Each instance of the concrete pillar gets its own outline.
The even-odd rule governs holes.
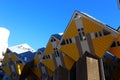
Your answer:
[[[103,59],[100,59],[96,57],[89,54],[86,54],[82,56],[76,63],[76,80],[105,80],[104,71],[102,60]]]
[[[99,80],[105,80],[104,68],[102,59],[99,59],[100,71],[102,72],[100,73],[101,77],[100,76],[101,79]]]

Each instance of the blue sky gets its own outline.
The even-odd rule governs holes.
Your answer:
[[[9,45],[9,46],[13,46],[19,44],[26,43],[28,44],[36,50],[41,47],[46,46],[48,41],[50,37],[50,35],[58,33],[64,32],[64,31],[72,16],[74,11],[77,10],[83,12],[84,12],[107,24],[116,29],[117,29],[120,24],[120,11],[118,8],[117,0],[0,0],[0,26],[4,27],[10,30]]]

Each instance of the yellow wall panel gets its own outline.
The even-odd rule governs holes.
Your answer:
[[[120,35],[119,35],[116,40],[119,41],[120,41]]]
[[[4,59],[3,58],[4,63],[5,63],[9,62],[8,55],[6,52]]]
[[[18,61],[20,59],[13,53],[11,53],[11,57],[13,61]]]
[[[109,50],[109,52],[116,56],[116,57],[120,58],[120,46],[116,47],[114,47]]]
[[[53,59],[46,59],[42,61],[43,64],[52,71],[55,71],[55,65]]]
[[[1,68],[5,71],[6,74],[10,76],[11,72],[10,71],[9,66],[5,66]]]
[[[66,38],[70,38],[76,36],[78,36],[77,28],[74,20],[72,20],[65,33],[64,32],[64,36],[65,40]]]
[[[53,72],[49,69],[47,69],[48,76],[51,77],[53,76]]]
[[[40,62],[38,55],[39,54],[36,54],[34,60],[34,64],[39,64]]]
[[[53,48],[52,47],[52,43],[50,41],[46,47],[44,54],[44,55],[53,54],[54,52]]]
[[[75,62],[75,61],[70,58],[71,57],[65,56],[64,57],[64,61],[65,65],[68,70],[71,70],[72,67]]]
[[[56,40],[56,44],[58,45],[60,41],[58,40]]]
[[[35,75],[40,78],[41,77],[41,73],[40,68],[34,68],[32,69]]]
[[[96,23],[92,21],[87,19],[87,18],[82,17],[82,20],[85,32],[86,33],[96,32],[97,31],[102,30],[102,27],[100,26]]]
[[[109,52],[119,58],[120,58],[120,46],[118,46],[110,48]],[[120,41],[120,34],[115,41],[117,44],[117,41]]]
[[[92,40],[95,53],[98,57],[102,58],[102,57],[110,46],[111,46],[111,44],[114,38],[111,36],[102,36],[104,37],[96,38]]]
[[[73,44],[68,44],[60,47],[60,51],[64,52],[64,53],[74,60],[77,61],[80,57],[77,46],[76,47],[76,43],[71,43]]]

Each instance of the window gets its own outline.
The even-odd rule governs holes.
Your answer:
[[[95,37],[98,37],[98,35],[96,31],[95,33]]]
[[[40,52],[38,52],[38,55],[42,53]]]
[[[56,50],[56,48],[53,49]]]
[[[69,44],[68,38],[67,40],[66,38],[66,43]]]
[[[50,55],[48,55],[48,58],[50,58]]]
[[[114,41],[111,46],[112,47],[116,47],[116,43]]]
[[[60,52],[56,51],[58,57],[59,57],[59,53]]]
[[[61,43],[61,45],[65,45],[65,40],[63,39]]]
[[[118,41],[117,40],[117,45],[120,46],[120,42]]]
[[[105,35],[109,35],[111,33],[105,30],[103,30],[103,34]]]
[[[56,51],[55,56],[55,57],[59,57],[59,55],[58,51]]]
[[[69,44],[72,43],[72,39],[70,38],[68,39],[63,39],[61,43],[61,45]]]
[[[57,41],[55,39],[52,40]]]
[[[99,35],[101,38],[102,34],[101,31],[99,31]]]
[[[81,28],[82,31],[85,31],[83,30],[85,29]]]
[[[45,56],[43,56],[43,59],[45,59]]]
[[[82,32],[83,38],[82,36],[83,40],[86,40],[85,34],[86,33]]]
[[[53,42],[53,39],[51,39],[51,42]]]
[[[82,40],[82,36],[80,32],[79,35],[81,42]]]
[[[84,28],[80,28],[82,29],[78,29],[79,36],[81,41],[86,40],[86,36],[84,32]]]
[[[78,29],[78,33],[80,30],[81,29]]]
[[[70,43],[72,43],[71,37],[69,40]]]
[[[57,40],[52,37],[51,40],[51,42],[53,42]]]
[[[60,55],[59,53],[57,53],[59,57]],[[58,52],[58,51],[57,51]]]
[[[74,17],[75,18],[77,18],[78,14],[76,13]]]

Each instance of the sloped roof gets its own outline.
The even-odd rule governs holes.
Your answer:
[[[58,34],[54,34],[51,36],[53,36],[58,39],[60,40],[62,36],[63,35]]]
[[[26,63],[32,61],[33,60],[36,53],[37,52],[32,53],[34,52],[28,51],[20,54],[15,53],[15,55],[21,59],[22,61]]]
[[[45,51],[45,47],[41,47],[43,48],[39,48],[38,51],[44,52]]]

